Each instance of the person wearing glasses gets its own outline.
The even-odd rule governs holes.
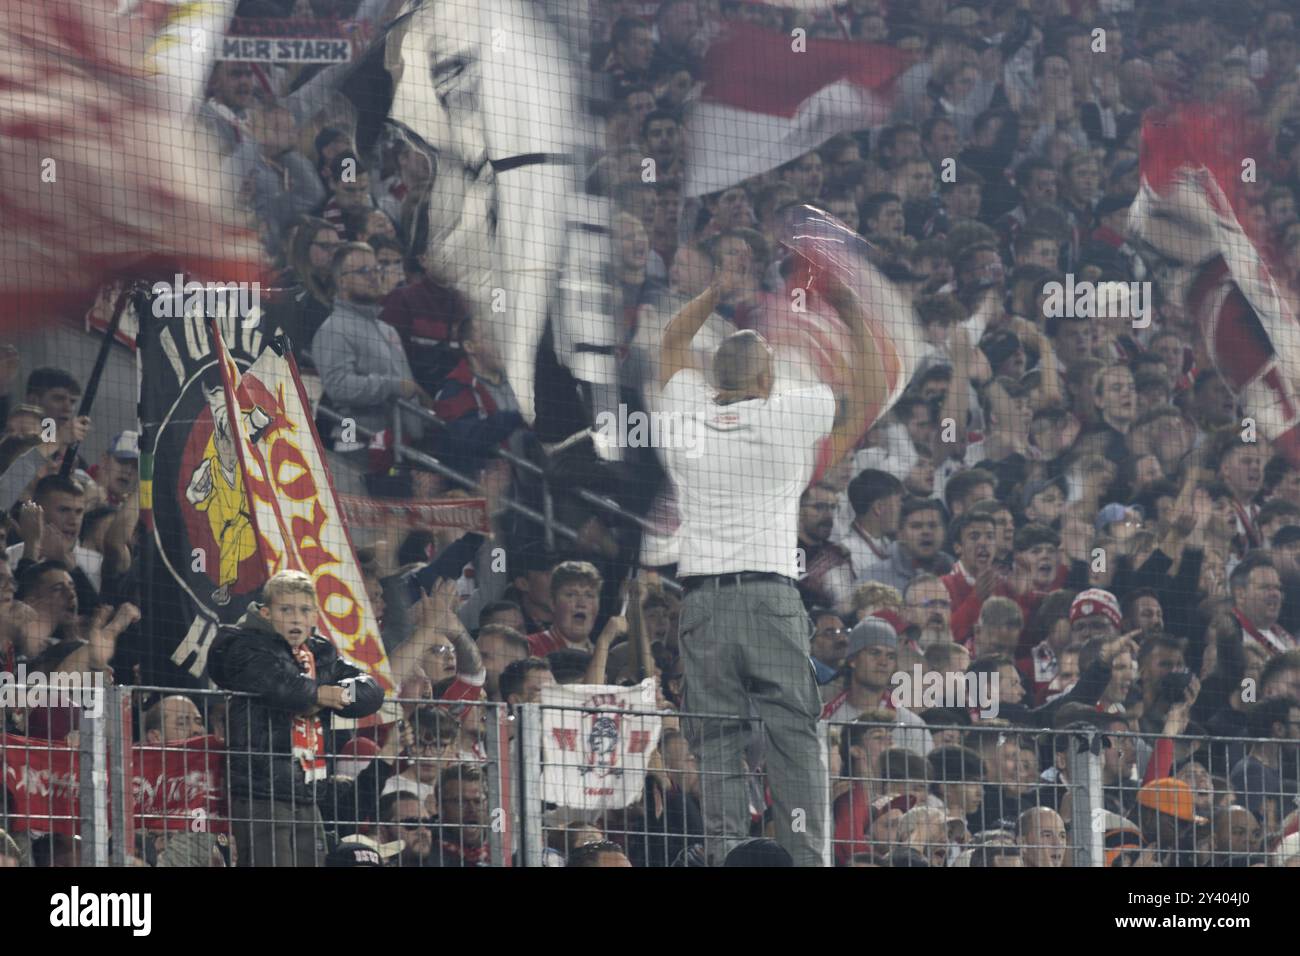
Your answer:
[[[845,614],[851,609],[854,584],[850,554],[847,549],[831,540],[836,512],[839,505],[839,495],[835,488],[827,484],[818,484],[807,487],[800,500],[797,554],[801,560],[798,588],[806,604],[830,606]]]
[[[368,433],[379,433],[391,427],[394,403],[399,399],[413,399],[430,406],[433,401],[415,381],[398,331],[378,317],[383,296],[380,270],[375,251],[365,243],[343,243],[334,252],[330,267],[335,290],[334,309],[312,341],[311,351],[321,377],[325,403],[356,424],[350,430],[345,422],[334,425],[332,461],[336,483],[343,471],[355,487],[339,489],[356,492],[354,476],[364,473]],[[422,422],[411,413],[404,413],[402,424],[404,440],[417,441],[423,433]],[[366,475],[365,485],[371,494],[383,493],[379,475]]]
[[[810,647],[810,655],[819,685],[823,688],[823,700],[827,695],[826,688],[834,686],[835,679],[841,675],[848,649],[848,632],[843,617],[834,611],[824,608],[813,608],[810,613],[814,627]]]
[[[408,793],[399,792],[383,797],[380,802],[380,814],[382,822],[380,828],[381,839],[385,842],[402,841],[403,848],[396,861],[398,867],[420,867],[436,865],[433,859],[433,828],[436,818],[423,810],[420,799]]]

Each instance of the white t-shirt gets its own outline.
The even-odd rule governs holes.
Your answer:
[[[799,498],[812,476],[816,441],[832,432],[837,403],[829,386],[818,385],[727,405],[714,403],[716,392],[698,370],[681,370],[664,388],[661,409],[673,426],[675,440],[664,441],[664,455],[677,491],[681,516],[679,576],[749,572],[777,573],[796,579],[799,574],[796,555]]]

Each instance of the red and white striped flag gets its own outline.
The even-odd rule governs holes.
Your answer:
[[[863,371],[845,366],[844,357],[851,354],[851,337],[843,322],[822,298],[821,290],[828,274],[850,288],[857,296],[874,342],[873,359],[882,365],[889,390],[878,406],[868,409],[863,435],[891,409],[912,379],[926,345],[909,293],[884,276],[870,260],[871,244],[829,214],[809,205],[787,208],[782,217],[780,241],[797,256],[784,295],[768,296],[756,326],[786,360],[786,367],[794,377],[812,378],[830,386],[837,395],[844,394],[850,386],[848,378]],[[824,440],[818,452],[814,484],[832,463],[828,459],[829,443]]]
[[[1243,161],[1265,164],[1268,154],[1267,135],[1228,101],[1209,108],[1202,104],[1184,104],[1147,119],[1142,132],[1141,190],[1130,212],[1129,230],[1173,260],[1190,268],[1182,270],[1174,292],[1198,323],[1216,369],[1274,449],[1300,467],[1300,400],[1296,397],[1300,375],[1300,323],[1276,279],[1271,250],[1249,211],[1243,180]]]
[[[713,193],[775,168],[815,148],[839,133],[865,129],[884,123],[892,109],[893,82],[915,59],[892,47],[839,39],[799,38],[742,21],[728,21],[720,38],[710,47],[705,60],[705,80],[701,95],[688,117],[686,131],[688,143],[686,196],[699,196]]]
[[[221,178],[217,148],[189,110],[177,108],[176,86],[165,64],[151,55],[151,46],[178,14],[169,4],[143,3],[120,15],[120,0],[0,0],[0,177],[6,185],[0,196],[0,322],[33,324],[78,305],[83,312],[99,287],[117,278],[149,278],[184,273],[200,280],[236,282],[256,280],[263,265],[257,237],[237,200],[237,187]],[[207,57],[220,37],[206,37]],[[191,57],[204,60],[205,54],[196,48]]]

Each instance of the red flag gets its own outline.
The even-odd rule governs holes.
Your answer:
[[[845,378],[861,371],[846,367],[841,357],[851,353],[851,339],[848,330],[819,292],[828,273],[857,294],[874,343],[873,359],[883,364],[889,392],[878,406],[867,410],[866,431],[887,413],[904,391],[920,361],[926,343],[908,294],[884,276],[869,260],[870,244],[828,213],[812,206],[802,205],[787,210],[782,221],[781,242],[798,256],[785,294],[767,297],[758,324],[765,337],[786,357],[796,352],[795,374],[811,375],[841,395],[850,385]],[[813,482],[819,480],[829,466],[829,441],[823,441],[819,451]]]
[[[118,0],[0,0],[0,175],[8,186],[0,195],[0,321],[36,323],[52,313],[89,304],[98,288],[116,278],[150,278],[185,273],[196,279],[229,282],[253,281],[261,272],[261,254],[255,233],[236,203],[235,189],[221,178],[216,146],[188,112],[177,110],[149,65],[148,48],[158,24],[158,4],[142,4],[128,15],[118,16]]]
[[[687,121],[687,196],[698,196],[716,192],[797,158],[839,133],[870,128],[885,121],[892,106],[892,84],[915,60],[909,55],[890,46],[816,37],[802,40],[743,21],[729,21],[722,37],[709,48],[705,63],[705,85]]]
[[[1143,128],[1141,157],[1142,187],[1130,215],[1130,229],[1169,258],[1190,267],[1175,291],[1198,322],[1212,359],[1220,375],[1275,449],[1300,467],[1300,404],[1295,389],[1300,376],[1300,326],[1276,279],[1271,251],[1249,209],[1243,182],[1243,159],[1262,165],[1268,158],[1267,134],[1228,100],[1207,108],[1204,104],[1185,104],[1148,118]]]

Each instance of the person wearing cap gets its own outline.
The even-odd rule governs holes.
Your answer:
[[[893,627],[879,618],[867,617],[850,631],[843,665],[846,672],[846,689],[826,704],[821,713],[822,721],[847,722],[855,720],[864,712],[881,708],[891,711],[895,709],[890,692],[892,678],[897,669],[898,649],[898,637]]]
[[[1096,540],[1111,545],[1107,550],[1122,555],[1130,556],[1133,537],[1144,528],[1145,514],[1139,506],[1128,506],[1115,502],[1111,502],[1101,508],[1094,519],[1094,530],[1098,536]]]
[[[1116,813],[1106,810],[1099,821],[1104,828],[1104,862],[1106,867],[1122,868],[1141,867],[1150,867],[1158,865],[1153,852],[1145,846],[1140,829],[1130,820]]]
[[[134,431],[125,431],[114,436],[99,463],[89,471],[98,485],[104,489],[107,502],[117,507],[122,506],[130,496],[139,489],[139,434]]]
[[[1028,661],[1032,682],[1032,694],[1034,700],[1045,700],[1048,689],[1059,673],[1059,651],[1069,644],[1083,645],[1094,636],[1109,641],[1119,636],[1119,628],[1122,618],[1119,606],[1113,595],[1101,589],[1087,589],[1076,596],[1069,606],[1069,630],[1060,636],[1051,634],[1031,649]],[[1025,662],[1021,661],[1021,669],[1025,670]]]
[[[1070,607],[1070,638],[1072,642],[1083,643],[1093,638],[1113,639],[1119,635],[1119,628],[1122,622],[1122,614],[1118,602],[1111,592],[1096,588],[1091,588],[1078,593]]]
[[[1190,867],[1196,864],[1196,828],[1208,824],[1207,819],[1196,814],[1193,794],[1188,784],[1175,778],[1162,778],[1148,783],[1141,787],[1137,796],[1137,822],[1147,846],[1155,851],[1163,867]]]
[[[400,839],[382,843],[369,836],[362,834],[354,834],[341,841],[326,857],[325,866],[332,868],[355,867],[383,867],[392,865],[390,861],[402,853],[406,844]]]

